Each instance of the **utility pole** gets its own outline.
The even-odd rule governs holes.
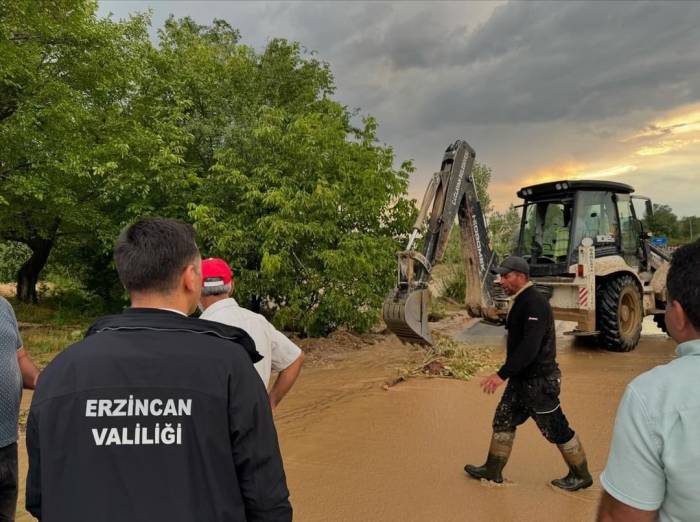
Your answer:
[[[693,239],[693,233],[692,228],[693,216],[690,216],[689,218],[690,236],[690,240],[692,243]]]

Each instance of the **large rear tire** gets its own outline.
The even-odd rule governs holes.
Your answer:
[[[596,313],[597,327],[600,332],[599,340],[605,349],[618,352],[627,352],[633,350],[637,345],[640,339],[643,316],[641,294],[636,280],[629,274],[615,277],[603,279],[597,284],[596,293]]]

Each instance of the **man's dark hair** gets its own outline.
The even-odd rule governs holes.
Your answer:
[[[673,254],[671,264],[667,277],[667,288],[669,300],[675,300],[681,304],[690,322],[696,329],[700,329],[700,239],[677,249]]]
[[[192,226],[178,220],[159,218],[145,218],[124,229],[115,243],[114,258],[119,277],[128,292],[139,291],[166,293],[173,290],[183,269],[198,258],[199,253],[195,240],[195,232]]]

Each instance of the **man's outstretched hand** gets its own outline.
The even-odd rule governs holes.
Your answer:
[[[493,373],[487,377],[482,380],[481,385],[482,390],[486,393],[490,394],[494,393],[497,388],[505,382],[503,379],[501,379],[497,373]]]

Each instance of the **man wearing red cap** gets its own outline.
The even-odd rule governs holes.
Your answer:
[[[242,328],[254,339],[257,350],[264,358],[254,365],[264,383],[268,387],[272,369],[280,373],[269,392],[269,397],[272,408],[275,408],[291,388],[299,375],[304,357],[301,349],[279,331],[261,315],[241,307],[231,295],[234,287],[231,269],[226,262],[218,258],[210,258],[202,261],[202,270],[203,286],[200,302],[204,311],[200,318]]]

